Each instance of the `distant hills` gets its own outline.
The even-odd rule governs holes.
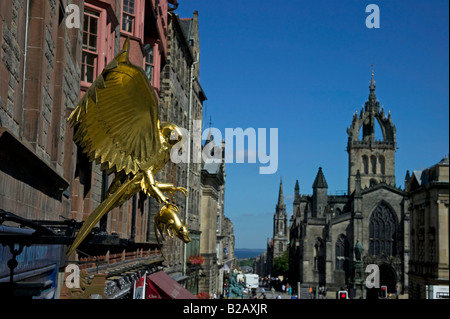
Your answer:
[[[235,248],[235,255],[237,259],[255,258],[256,257],[262,254],[265,250],[266,249],[259,249],[241,248]]]

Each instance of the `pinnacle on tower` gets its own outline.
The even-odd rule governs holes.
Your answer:
[[[280,177],[279,197],[278,198],[277,208],[280,207],[280,208],[284,206],[285,206],[284,202],[283,187],[282,180]]]
[[[319,167],[319,171],[318,171],[317,175],[313,184],[313,188],[328,188],[328,186],[323,173],[322,171],[322,167]]]
[[[300,189],[298,180],[296,180],[295,189],[294,199],[294,203],[298,203],[300,200],[301,199],[300,194]]]
[[[365,110],[368,111],[372,111],[379,112],[379,102],[376,101],[375,88],[375,82],[374,78],[373,63],[372,65],[372,69],[370,85],[369,87],[370,91],[369,98],[367,102],[365,104]]]

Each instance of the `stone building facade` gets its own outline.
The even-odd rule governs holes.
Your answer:
[[[319,168],[313,187],[313,195],[301,195],[298,181],[296,185],[292,219],[290,223],[290,242],[289,246],[290,262],[290,282],[295,286],[299,284],[314,287],[324,285],[330,289],[349,288],[355,296],[368,297],[374,291],[366,291],[364,283],[366,275],[364,271],[369,264],[379,265],[381,285],[387,285],[389,293],[398,289],[402,293],[407,292],[408,283],[407,279],[409,256],[409,213],[407,209],[409,201],[406,192],[395,185],[395,169],[396,129],[392,121],[390,114],[386,115],[380,107],[375,95],[375,83],[372,75],[369,98],[359,116],[354,114],[351,126],[347,129],[348,137],[347,151],[349,156],[348,195],[328,195],[328,187],[323,169]],[[380,125],[383,136],[383,140],[375,140],[375,123]],[[355,246],[362,247],[362,253],[355,253]],[[362,138],[359,137],[362,129]]]
[[[2,156],[8,156],[10,162],[1,161],[3,166],[0,172],[0,208],[17,213],[26,218],[37,218],[60,219],[59,215],[70,217],[70,199],[65,192],[71,180],[74,166],[72,135],[66,128],[66,117],[69,111],[78,101],[80,84],[79,53],[81,49],[80,30],[66,28],[61,11],[62,4],[55,0],[34,2],[24,1],[2,1],[0,5],[0,35],[1,50],[0,73],[0,126],[3,138],[10,140],[10,144],[2,146]],[[41,174],[48,174],[49,178],[43,179]],[[12,151],[17,152],[18,159],[13,155]]]
[[[187,159],[176,163],[170,161],[160,173],[161,179],[186,188],[189,190],[189,195],[186,199],[180,192],[175,193],[175,199],[179,206],[182,216],[187,223],[191,238],[191,242],[186,245],[176,238],[167,240],[164,247],[166,258],[166,271],[182,281],[191,292],[198,293],[199,268],[187,266],[186,261],[192,256],[198,255],[200,251],[201,165],[201,161],[194,161],[196,153],[200,151],[201,143],[201,132],[203,108],[203,102],[207,99],[199,82],[200,56],[200,41],[198,19],[198,12],[194,11],[192,18],[186,18],[180,19],[178,15],[171,11],[168,16],[168,45],[167,62],[163,69],[161,76],[161,93],[164,104],[161,110],[161,119],[175,124],[189,132],[196,130],[198,134],[190,134],[185,138],[190,142],[183,145],[182,150]]]
[[[78,101],[80,85],[80,73],[81,31],[77,29],[67,29],[64,20],[64,6],[67,1],[48,1],[6,0],[0,2],[0,212],[13,214],[27,220],[45,220],[60,221],[71,217],[71,195],[70,188],[76,163],[75,150],[72,140],[72,132],[67,129],[66,118]],[[58,288],[57,279],[64,249],[63,245],[34,245],[24,248],[20,257],[25,263],[19,263],[13,272],[13,281],[29,281],[32,275],[35,283],[40,284],[50,280],[52,284],[45,289],[54,294]],[[7,263],[12,256],[8,246],[0,245],[0,284],[10,281]],[[11,232],[20,234],[17,223],[11,223]],[[82,5],[82,1],[71,1],[75,4]],[[43,291],[36,291],[34,295],[40,295]]]
[[[73,141],[73,129],[66,126],[66,120],[91,83],[120,50],[126,38],[130,38],[130,61],[144,69],[160,100],[160,111],[164,109],[164,96],[161,92],[161,73],[168,59],[168,27],[169,15],[178,5],[176,0],[161,1],[151,0],[120,1],[116,0],[49,0],[41,1],[19,0],[0,1],[0,214],[9,214],[38,224],[65,225],[82,222],[102,200],[113,177],[100,170],[99,166],[90,162]],[[129,294],[138,271],[160,266],[162,261],[153,228],[153,217],[157,210],[144,193],[138,193],[125,204],[106,215],[74,255],[67,258],[64,253],[70,244],[66,237],[60,244],[38,244],[25,247],[20,257],[25,263],[18,263],[13,276],[13,281],[28,281],[30,276],[40,282],[52,281],[52,285],[46,293],[48,297],[74,297],[63,285],[66,264],[76,264],[91,277],[95,274],[103,276],[104,297],[121,298]],[[8,247],[0,247],[0,284],[9,281],[7,262],[12,256]],[[12,232],[24,234],[17,224],[6,224],[1,219],[0,224]],[[77,26],[66,22],[69,17],[80,22]],[[174,175],[170,172],[166,177],[172,181]]]
[[[237,260],[235,256],[235,242],[234,227],[232,222],[229,218],[225,216],[221,216],[219,222],[221,225],[221,230],[218,236],[219,241],[220,245],[218,248],[219,254],[219,265],[223,265],[223,272],[230,272],[237,264]],[[223,286],[219,284],[219,288]]]
[[[449,160],[447,156],[438,163],[422,171],[414,171],[411,177],[407,173],[407,188],[410,198],[409,210],[411,218],[411,228],[410,245],[411,249],[408,275],[409,281],[409,298],[416,299],[448,298],[449,273]],[[433,295],[432,291],[445,286],[447,290]]]
[[[225,148],[225,143],[223,140],[221,146],[215,144],[211,131],[203,147],[203,152],[211,152],[211,156],[216,156],[217,161],[207,162],[202,163],[201,187],[202,191],[201,220],[200,253],[205,259],[202,269],[203,276],[199,283],[199,290],[211,294],[222,295],[224,273],[229,272],[236,263],[234,255],[234,244],[235,242],[232,222],[225,215]]]
[[[130,38],[130,51],[129,58],[132,63],[143,68],[156,94],[159,98],[159,109],[163,104],[160,89],[160,76],[162,69],[167,61],[167,28],[168,12],[177,1],[130,1],[126,2],[111,0],[96,1],[86,0],[83,5],[80,41],[82,42],[80,68],[80,89],[79,96],[82,97],[91,84],[120,50],[126,39]],[[122,255],[131,254],[142,255],[142,251],[159,250],[153,226],[153,218],[157,211],[146,194],[139,192],[121,206],[114,209],[103,217],[99,223],[97,232],[100,238],[114,237],[117,239],[99,240],[108,244],[93,245],[88,242],[81,244],[75,259],[96,256]],[[71,190],[72,194],[72,218],[78,221],[83,221],[99,205],[106,195],[107,190],[114,177],[101,170],[99,165],[90,162],[81,149],[77,147],[76,154],[76,166]]]

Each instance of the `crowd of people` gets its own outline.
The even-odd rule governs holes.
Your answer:
[[[299,299],[295,288],[288,282],[284,280],[281,280],[277,277],[262,277],[260,285],[262,287],[261,291],[265,299],[265,288],[270,289],[271,295],[278,299],[282,299],[282,295],[283,296],[287,295],[288,298],[295,299]]]
[[[299,299],[299,293],[296,286],[292,286],[287,280],[276,277],[261,277],[259,280],[260,292],[254,288],[247,288],[243,284],[242,295],[240,298],[260,299]],[[318,287],[310,285],[307,299],[326,299],[327,294],[327,290],[326,286],[322,285]],[[226,298],[230,298],[229,286],[225,284],[223,295],[219,294],[218,299]]]

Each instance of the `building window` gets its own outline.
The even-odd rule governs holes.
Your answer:
[[[122,30],[129,33],[133,33],[134,29],[135,9],[135,0],[123,0],[122,21]]]
[[[426,258],[425,257],[425,227],[425,210],[421,208],[418,212],[418,224],[419,228],[418,235],[418,260],[421,262],[425,262]]]
[[[380,168],[381,175],[382,173],[384,176],[385,172],[385,159],[383,155],[382,154],[379,158]]]
[[[81,90],[85,92],[93,81],[99,76],[106,64],[114,58],[115,36],[115,29],[118,25],[118,21],[110,16],[107,12],[111,6],[107,4],[102,4],[98,1],[85,1],[84,6],[82,30],[82,49],[81,72]]]
[[[151,48],[150,46],[149,50],[145,56],[145,72],[150,82],[150,84],[153,78],[154,60],[154,49],[153,45],[150,44]]]
[[[216,232],[219,233],[220,231],[220,216],[217,216],[216,227]]]
[[[429,248],[429,259],[428,261],[432,263],[436,263],[437,262],[436,257],[436,241],[435,243],[436,232],[434,227],[430,227],[428,234]]]
[[[377,161],[376,157],[372,155],[371,158],[371,163],[372,173],[375,174],[376,174],[377,170]]]
[[[363,164],[363,170],[365,174],[368,174],[369,172],[369,167],[368,169],[369,164],[368,161],[368,157],[365,155],[362,156]]]
[[[369,254],[374,255],[379,255],[383,253],[389,256],[395,256],[397,252],[396,251],[397,222],[394,214],[386,204],[382,203],[374,210],[370,218],[369,229]]]
[[[92,83],[97,75],[97,68],[99,53],[98,49],[99,21],[100,14],[90,9],[86,8],[84,12],[83,37],[82,52],[81,75],[81,81]]]

